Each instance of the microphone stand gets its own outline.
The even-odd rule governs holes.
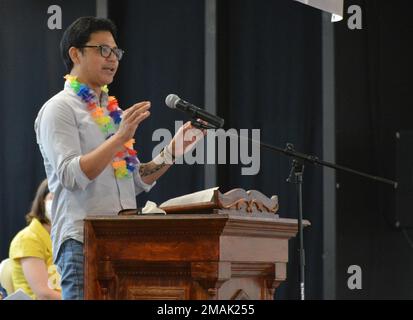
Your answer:
[[[247,138],[251,142],[260,144],[260,146],[270,150],[278,152],[292,158],[292,165],[289,177],[288,177],[287,182],[291,182],[296,184],[297,201],[298,211],[298,226],[299,230],[298,234],[299,246],[299,260],[300,268],[299,272],[300,294],[301,300],[305,300],[305,255],[303,237],[303,223],[302,225],[303,215],[302,211],[303,205],[302,190],[304,166],[304,162],[305,162],[315,165],[319,165],[361,176],[372,180],[390,185],[396,190],[398,183],[392,180],[372,175],[346,167],[318,159],[318,157],[311,155],[309,155],[295,151],[293,144],[287,142],[285,150],[265,143],[263,143]]]
[[[321,160],[317,156],[301,153],[296,151],[293,144],[287,143],[285,148],[276,147],[265,143],[256,141],[247,137],[239,136],[266,149],[277,152],[292,158],[292,165],[287,182],[296,184],[296,198],[298,210],[298,225],[299,255],[299,273],[300,299],[305,301],[305,256],[303,236],[303,207],[302,186],[303,182],[304,162],[309,163],[314,165],[318,165],[331,168],[335,170],[351,173],[372,180],[390,185],[395,189],[397,189],[398,183],[392,180],[372,175],[343,166]],[[211,125],[202,123],[193,118],[191,122],[194,126],[200,129],[219,129]],[[226,133],[229,135],[238,138],[238,136]]]
[[[304,162],[315,165],[319,165],[331,168],[336,170],[350,173],[364,177],[372,180],[390,185],[395,189],[397,188],[397,182],[392,180],[372,175],[346,167],[318,159],[318,157],[311,155],[309,155],[295,151],[293,144],[287,142],[285,150],[265,143],[263,143],[247,138],[251,142],[260,144],[260,146],[270,150],[278,152],[292,158],[292,167],[287,181],[292,182],[296,184],[297,201],[298,211],[298,222],[299,258],[299,262],[300,268],[299,272],[300,294],[300,299],[305,301],[305,256],[303,236],[303,226],[302,222],[303,218],[303,211],[302,213],[303,205],[302,190],[304,166]]]

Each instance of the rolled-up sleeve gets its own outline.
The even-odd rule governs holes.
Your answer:
[[[37,139],[46,159],[52,167],[63,187],[72,191],[78,189],[85,190],[88,185],[91,181],[80,168],[81,147],[80,142],[79,131],[77,125],[75,116],[71,108],[63,101],[51,101],[45,105],[36,122],[36,127]]]
[[[144,191],[147,192],[148,192],[156,185],[156,181],[155,180],[152,184],[148,184],[143,181],[139,173],[139,168],[141,164],[139,163],[134,172],[134,177],[135,191],[136,195],[137,195]]]

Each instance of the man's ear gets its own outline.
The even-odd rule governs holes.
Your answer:
[[[74,47],[70,47],[70,48],[68,52],[71,59],[74,65],[79,64],[80,64],[80,57],[81,53],[79,49]]]

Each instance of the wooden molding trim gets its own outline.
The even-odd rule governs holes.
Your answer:
[[[189,293],[187,288],[181,287],[167,287],[161,286],[163,287],[132,286],[127,289],[127,299],[134,300],[184,300],[189,299]]]

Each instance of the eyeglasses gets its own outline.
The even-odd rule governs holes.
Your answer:
[[[107,58],[111,55],[112,51],[113,53],[119,61],[122,59],[124,52],[124,50],[117,48],[111,48],[110,46],[104,45],[85,45],[78,48],[99,48],[101,56],[105,58]]]

